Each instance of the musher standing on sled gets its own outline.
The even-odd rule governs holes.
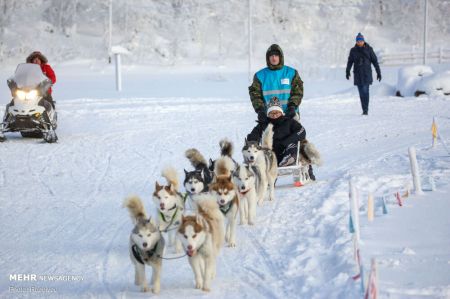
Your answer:
[[[298,71],[291,67],[284,65],[284,56],[281,47],[276,44],[272,44],[268,49],[266,53],[266,59],[267,67],[260,70],[254,76],[252,85],[249,88],[249,93],[253,108],[257,114],[258,123],[265,126],[269,122],[267,109],[271,101],[279,101],[281,106],[282,114],[277,117],[290,118],[300,122],[299,106],[303,97],[303,82],[300,77]],[[287,158],[288,160],[279,159],[280,166],[287,166],[297,157],[292,157],[291,153],[296,153],[297,144],[293,145],[289,145],[282,149],[280,153],[277,153],[277,156],[287,148],[290,148],[289,152],[284,152],[284,158]],[[315,180],[312,168],[310,165],[309,171],[311,179]],[[291,148],[295,145],[295,149]]]
[[[267,122],[267,106],[271,99],[275,97],[280,101],[285,116],[299,120],[298,108],[303,97],[303,83],[296,69],[284,65],[284,57],[281,49],[278,45],[274,44],[267,49],[266,58],[267,67],[257,72],[254,76],[252,85],[249,88],[249,93],[252,104],[255,111],[258,115],[258,121]]]

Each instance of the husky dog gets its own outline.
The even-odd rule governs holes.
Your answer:
[[[273,139],[273,125],[269,124],[263,133],[262,140],[262,147],[255,141],[249,141],[245,140],[245,144],[242,151],[245,163],[258,167],[261,173],[261,184],[265,186],[269,185],[269,200],[275,200],[274,187],[278,170],[276,154],[272,151]],[[266,191],[264,195],[258,199],[258,204],[262,204],[264,200]],[[264,190],[267,190],[266,186]]]
[[[223,226],[223,217],[216,202],[211,197],[211,195],[205,193],[198,195],[197,206],[197,214],[193,216],[183,216],[181,225],[178,230],[178,237],[181,241],[185,250],[195,277],[195,287],[204,291],[210,291],[211,281],[215,276],[216,272],[216,259],[223,244],[224,235]]]
[[[233,174],[233,179],[239,196],[240,224],[247,224],[252,225],[255,223],[256,213],[256,205],[259,198],[263,198],[267,185],[262,185],[261,172],[257,166],[252,166],[245,164],[239,166]]]
[[[163,232],[168,233],[169,246],[175,245],[176,252],[178,253],[182,250],[180,242],[175,238],[176,234],[176,230],[179,226],[181,222],[181,217],[184,210],[184,199],[182,195],[178,190],[179,186],[176,170],[169,167],[163,170],[162,175],[167,181],[168,186],[160,185],[157,181],[155,184],[155,190],[153,194],[153,199],[157,207],[159,223],[159,229]]]
[[[196,170],[187,172],[189,171],[184,170],[185,174],[184,185],[186,192],[186,197],[190,199],[195,206],[196,195],[205,192],[209,192],[209,184],[211,183],[214,174],[209,170],[206,160],[204,158],[198,150],[194,148],[191,149],[188,149],[185,153],[185,155],[189,160]]]
[[[225,156],[218,159],[215,164],[215,178],[213,182],[210,186],[210,192],[215,198],[224,216],[227,220],[225,239],[228,243],[229,247],[236,247],[236,223],[237,213],[239,209],[239,200],[235,186],[232,180],[232,169],[234,165],[233,161],[229,157]]]
[[[130,235],[130,246],[129,250],[131,260],[135,267],[135,284],[141,286],[141,291],[146,292],[149,290],[146,279],[145,269],[145,265],[152,266],[152,293],[160,293],[160,282],[162,259],[165,243],[163,237],[152,219],[147,219],[146,213],[144,207],[140,198],[134,196],[128,198],[124,201],[124,205],[128,210],[135,226]]]
[[[321,157],[319,152],[314,145],[314,144],[305,139],[305,140],[300,143],[299,159],[299,163],[301,166],[301,174],[302,178],[306,181],[310,180],[310,174],[309,172],[311,164],[312,165],[322,166],[322,162]]]
[[[219,144],[221,151],[221,157],[228,157],[233,161],[234,165],[233,171],[237,166],[239,164],[232,158],[233,150],[233,145],[230,141],[226,139],[222,139],[219,143]],[[215,168],[215,164],[216,160],[209,159],[209,170],[212,172],[214,172]]]

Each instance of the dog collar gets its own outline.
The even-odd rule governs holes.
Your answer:
[[[243,195],[247,194],[250,190],[250,189],[247,190],[243,192],[240,192],[241,195]]]

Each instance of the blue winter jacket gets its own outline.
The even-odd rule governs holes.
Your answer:
[[[373,83],[371,63],[373,64],[378,75],[381,75],[380,69],[377,58],[372,48],[369,44],[365,43],[364,46],[360,47],[356,45],[351,49],[349,54],[346,71],[347,74],[349,74],[353,64],[354,85],[369,85]]]

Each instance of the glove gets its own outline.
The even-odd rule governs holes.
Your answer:
[[[346,78],[348,81],[350,77],[350,73],[348,71],[346,74]]]
[[[264,110],[259,110],[257,113],[258,122],[262,123],[266,123],[268,122],[268,118]]]
[[[286,113],[286,117],[293,118],[294,118],[296,114],[295,107],[296,106],[290,105],[292,106],[288,106]]]
[[[381,81],[382,78],[381,74],[377,74],[377,80],[380,81]]]

